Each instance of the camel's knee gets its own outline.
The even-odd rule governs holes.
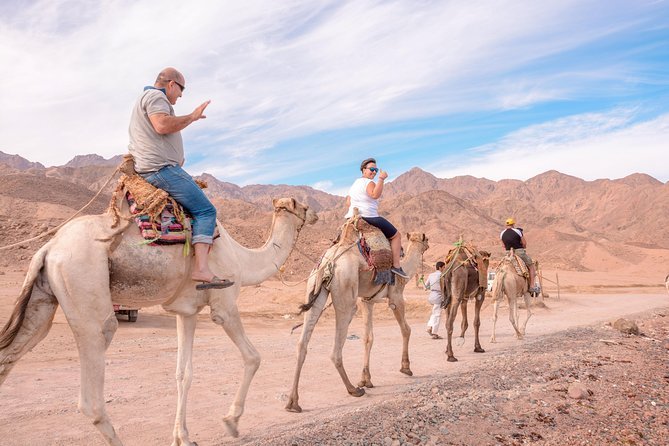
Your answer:
[[[193,372],[191,367],[187,367],[183,370],[182,370],[178,368],[176,372],[175,377],[176,381],[179,382],[189,385],[192,381],[193,376]]]
[[[261,358],[260,354],[256,351],[254,351],[246,357],[244,359],[245,365],[255,371],[260,367],[261,362]]]
[[[102,328],[102,333],[105,339],[105,349],[108,348],[118,327],[118,320],[113,312],[104,320]]]

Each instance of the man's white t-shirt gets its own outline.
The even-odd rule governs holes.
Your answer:
[[[437,270],[429,275],[425,285],[426,288],[430,289],[430,293],[428,297],[428,302],[433,305],[440,304],[443,299],[443,295],[440,284],[440,280],[442,272]]]

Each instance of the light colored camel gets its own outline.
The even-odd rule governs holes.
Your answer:
[[[490,341],[492,344],[496,342],[495,332],[498,309],[502,298],[506,295],[509,306],[509,319],[515,331],[517,339],[522,339],[525,334],[527,322],[532,315],[530,305],[531,296],[528,290],[528,279],[518,273],[513,265],[509,253],[501,261],[500,265],[498,266],[492,288],[493,311],[492,322],[492,333]],[[526,318],[521,328],[519,321],[519,315],[517,299],[522,296],[524,299],[526,310]]]
[[[183,245],[149,247],[144,244],[137,227],[126,219],[120,227],[112,229],[113,216],[109,214],[80,217],[68,223],[33,256],[21,293],[9,321],[0,333],[0,384],[4,381],[14,364],[48,334],[58,305],[60,305],[72,330],[78,347],[81,367],[81,383],[79,408],[84,415],[90,417],[108,445],[118,446],[122,445],[106,412],[103,391],[105,367],[105,354],[118,325],[111,302],[141,307],[161,304],[167,311],[176,314],[178,342],[176,377],[178,396],[172,446],[192,446],[186,425],[186,402],[193,375],[192,351],[197,315],[206,305],[210,307],[212,320],[221,326],[240,351],[244,362],[243,377],[227,416],[223,420],[229,435],[238,436],[238,420],[243,412],[249,386],[260,363],[260,355],[247,338],[241,322],[236,302],[241,287],[260,283],[274,274],[288,257],[304,224],[317,221],[315,213],[291,198],[274,199],[274,214],[270,236],[262,248],[250,249],[241,246],[217,223],[221,236],[215,240],[209,255],[210,268],[216,275],[235,281],[234,285],[225,289],[197,291],[190,277],[192,258],[183,256]],[[128,215],[127,204],[123,199],[122,214]]]
[[[489,263],[490,253],[473,249],[458,248],[446,266],[446,273],[443,278],[444,294],[447,304],[447,313],[448,317],[446,322],[447,334],[447,361],[452,362],[458,361],[453,355],[452,340],[454,322],[460,307],[462,316],[460,340],[464,344],[464,335],[468,327],[467,305],[469,298],[475,297],[475,310],[474,323],[475,345],[474,352],[481,353],[486,352],[481,346],[479,338],[480,318],[480,311],[484,301],[487,284],[487,274]],[[475,262],[476,268],[472,266],[470,262]]]
[[[354,242],[344,234],[344,243],[328,248],[320,264],[332,264],[331,279],[327,290],[321,274],[310,277],[307,287],[307,303],[302,308],[305,312],[302,335],[297,345],[297,363],[290,397],[285,409],[292,412],[300,412],[298,389],[301,370],[306,357],[308,342],[330,296],[335,310],[336,326],[335,339],[331,358],[349,394],[358,398],[365,394],[364,387],[373,387],[369,370],[370,354],[373,342],[372,323],[373,305],[387,298],[388,305],[392,310],[401,330],[403,341],[402,355],[400,372],[412,376],[408,348],[411,330],[405,318],[405,304],[403,293],[407,281],[395,276],[395,285],[373,285],[373,275]],[[360,296],[365,329],[363,340],[365,347],[364,362],[361,380],[357,387],[351,383],[344,368],[342,352],[348,329],[357,307],[358,296]],[[408,233],[407,237],[409,241],[402,267],[409,276],[415,274],[422,261],[422,255],[428,248],[428,241],[424,233]]]

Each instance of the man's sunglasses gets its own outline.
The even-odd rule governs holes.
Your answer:
[[[368,168],[371,172],[376,173],[380,170],[376,167],[370,167],[372,168]]]
[[[180,89],[182,93],[185,89],[185,86],[184,86],[178,82],[174,80],[170,80],[173,82],[174,82]]]

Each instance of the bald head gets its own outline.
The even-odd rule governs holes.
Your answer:
[[[181,86],[185,86],[185,79],[183,75],[178,71],[175,68],[169,67],[162,70],[157,77],[155,83],[156,87],[164,88],[169,81],[174,81],[181,85]]]

